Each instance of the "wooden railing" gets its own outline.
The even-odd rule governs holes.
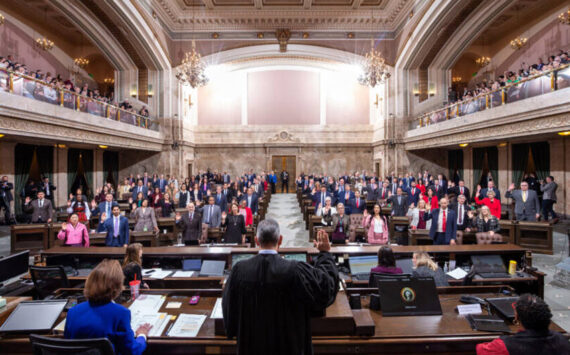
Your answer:
[[[93,98],[88,97],[63,88],[58,88],[29,76],[0,68],[0,91],[6,91],[18,95],[82,112],[148,129],[158,130],[158,122],[146,117]]]
[[[507,84],[507,85],[498,89],[483,93],[471,98],[451,104],[443,108],[422,114],[410,124],[410,129],[414,129],[424,127],[444,121],[464,116],[528,98],[541,95],[550,92],[562,89],[570,86],[570,63],[555,69],[543,72],[539,74],[525,78],[517,82]]]

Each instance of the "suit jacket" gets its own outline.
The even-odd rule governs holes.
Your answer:
[[[202,218],[202,223],[207,224],[206,222],[208,217],[208,211],[211,207],[212,209],[212,210],[210,214],[210,221],[209,226],[212,227],[220,227],[221,223],[221,212],[220,207],[214,204],[213,207],[212,207],[208,204],[204,206],[203,206],[201,210]]]
[[[398,197],[397,195],[393,195],[387,200],[391,202],[392,206],[392,215],[395,216],[406,216],[406,215],[408,211],[408,200],[406,196],[402,195],[401,194],[400,203],[398,203]]]
[[[358,200],[358,208],[356,203],[357,199],[355,198],[354,198],[350,200],[349,205],[351,213],[352,214],[363,214],[363,213],[366,208],[366,202],[364,199],[360,198]]]
[[[182,235],[184,241],[197,240],[201,240],[202,234],[202,216],[198,211],[194,211],[193,217],[191,221],[188,212],[184,212],[181,216],[180,220],[176,222],[177,227],[181,230]]]
[[[168,182],[166,179],[158,179],[154,181],[153,185],[155,188],[157,187],[161,188],[160,187],[162,181],[162,188],[159,190],[162,192],[164,192],[165,187],[167,186]]]
[[[325,196],[323,200],[322,196],[322,192],[320,191],[318,192],[316,192],[312,197],[313,201],[315,205],[315,211],[322,205],[324,205],[324,199],[325,201],[327,197],[330,197],[331,199],[331,205],[334,201],[334,197],[328,192],[325,193]]]
[[[399,186],[397,182],[394,182],[388,185],[390,186],[388,186],[390,193],[391,191],[393,195],[396,195],[396,193],[398,186]]]
[[[3,183],[4,182],[0,182],[0,197],[4,197],[8,202],[11,202],[13,200],[13,196],[11,191],[13,188],[13,184],[9,182]]]
[[[345,213],[342,218],[343,232],[348,235],[349,233],[350,221],[350,217]],[[339,223],[340,219],[340,215],[337,213],[332,216],[332,225],[333,231],[335,231]]]
[[[39,189],[45,193],[45,197],[51,200],[53,200],[54,196],[53,191],[57,189],[56,188],[52,183],[48,183],[48,186],[46,187],[45,183],[41,183],[41,188]],[[49,190],[49,195],[48,193]]]
[[[446,217],[446,225],[445,238],[446,244],[450,243],[451,239],[456,239],[457,225],[457,216],[454,211],[448,208],[448,214]],[[433,210],[429,213],[424,214],[424,220],[428,221],[431,219],[432,221],[429,233],[429,237],[434,240],[438,229],[438,225],[440,209],[438,208]]]
[[[557,200],[556,195],[557,185],[555,182],[552,182],[541,185],[540,188],[543,193],[543,200],[551,200],[555,201]]]
[[[540,210],[540,206],[538,198],[536,191],[528,189],[527,194],[526,202],[523,201],[522,190],[507,191],[504,197],[511,198],[515,201],[515,214],[521,214],[526,216],[530,216],[534,217]]]
[[[190,192],[187,189],[185,192],[179,191],[179,195],[178,206],[181,208],[185,208],[190,200],[192,200],[192,196]]]
[[[223,183],[225,183],[229,184],[231,180],[231,176],[228,174],[223,174]]]
[[[369,201],[376,201],[378,197],[378,186],[376,183],[376,189],[373,188],[375,187],[371,184],[368,184],[366,187],[367,194],[366,199]]]
[[[95,209],[94,208],[91,212],[92,215],[96,215],[100,216],[103,212],[107,212],[106,209],[106,205],[107,201],[105,201],[100,203],[99,204]],[[109,218],[109,217],[112,213],[113,206],[118,206],[118,204],[116,201],[112,201],[110,204],[109,213],[106,214],[107,218]]]
[[[462,218],[463,224],[461,225],[457,225],[457,229],[459,230],[463,230],[466,228],[470,228],[471,226],[471,220],[468,215],[467,213],[470,209],[470,205],[469,207],[466,202],[463,207],[463,220]],[[459,208],[459,204],[458,203],[451,205],[450,209],[454,211],[456,216],[458,220],[459,218],[458,212]]]
[[[32,217],[31,219],[32,223],[47,223],[48,219],[52,219],[53,213],[53,209],[51,201],[45,198],[43,202],[43,205],[40,209],[39,204],[39,200],[34,200],[24,206],[24,212],[28,213],[32,213]]]
[[[482,188],[479,195],[479,199],[483,200],[482,199],[487,197],[487,194],[488,188]],[[493,191],[495,192],[495,198],[499,200],[500,200],[500,191],[495,187],[493,187]]]
[[[130,189],[130,191],[134,194],[132,195],[133,199],[134,200],[135,200],[137,195],[139,192],[139,187],[138,185]],[[142,186],[141,189],[141,190],[143,194],[143,198],[147,199],[148,197],[148,189],[146,186]]]
[[[466,198],[466,201],[469,202],[471,201],[470,191],[467,187],[463,187],[463,194]],[[461,189],[459,186],[455,186],[450,190],[457,196],[459,196],[461,193]],[[486,196],[487,195],[483,196],[486,197]]]
[[[258,197],[256,194],[252,194],[251,203],[247,205],[252,211],[253,214],[256,214],[258,210]],[[247,194],[243,194],[241,199],[240,202],[245,199],[247,203],[248,199],[248,195]]]
[[[349,194],[348,200],[346,197],[347,192],[346,189],[343,193],[339,193],[338,196],[337,203],[343,203],[343,205],[347,206],[349,201],[353,199],[354,199],[354,194],[351,190],[348,194]]]
[[[421,191],[416,185],[413,195],[412,193],[412,188],[410,188],[406,190],[408,195],[408,205],[411,205],[413,202],[415,207],[417,207],[419,200],[419,198]]]
[[[390,192],[390,190],[389,186],[385,188],[382,186],[378,188],[377,193],[377,199],[387,199],[388,197],[388,192]]]
[[[157,225],[156,219],[155,212],[154,208],[148,207],[143,211],[143,207],[138,207],[134,212],[134,216],[135,222],[134,231],[139,232],[144,230],[146,226],[147,231],[152,231]]]
[[[114,238],[114,216],[110,216],[112,217],[107,218],[104,224],[107,235],[106,236],[105,244],[108,246],[121,246],[129,244],[129,236],[130,232],[128,219],[126,217],[122,216],[119,217],[119,234],[117,238]]]
[[[440,199],[445,196],[446,192],[447,194],[447,190],[444,186],[436,185],[431,185],[430,188],[434,191],[434,195],[437,195],[438,199]]]
[[[131,326],[131,314],[130,310],[119,304],[112,302],[101,305],[93,305],[88,302],[82,302],[68,311],[64,333],[64,338],[69,339],[104,338],[108,338],[113,345],[116,354],[126,354],[139,355],[143,353],[146,348],[146,342],[144,337],[140,336],[136,338]]]
[[[215,200],[215,204],[220,207],[221,211],[228,211],[228,201],[226,197],[223,193],[223,192],[221,192],[219,198],[217,193],[213,195],[213,196]]]

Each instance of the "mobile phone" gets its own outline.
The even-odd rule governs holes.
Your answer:
[[[199,302],[200,296],[192,296],[189,302],[190,305],[195,305]]]

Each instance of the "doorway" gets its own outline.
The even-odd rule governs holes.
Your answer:
[[[189,163],[191,164],[187,164],[187,176],[188,178],[192,178],[193,174],[193,164]]]
[[[289,189],[289,193],[293,193],[297,190],[295,189],[296,169],[296,156],[272,156],[272,169],[278,177],[277,181],[276,192],[283,193],[281,175],[281,171],[286,171],[289,176],[289,181],[288,185]]]

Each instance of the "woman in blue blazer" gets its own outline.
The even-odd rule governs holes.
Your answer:
[[[146,338],[151,327],[148,323],[138,328],[135,334],[131,328],[131,314],[129,309],[112,301],[119,296],[123,288],[124,276],[122,269],[118,261],[106,259],[91,271],[86,282],[84,292],[87,302],[80,303],[68,311],[64,334],[66,339],[73,339],[108,338],[113,345],[116,354],[127,355],[138,355],[143,353],[146,348]]]

